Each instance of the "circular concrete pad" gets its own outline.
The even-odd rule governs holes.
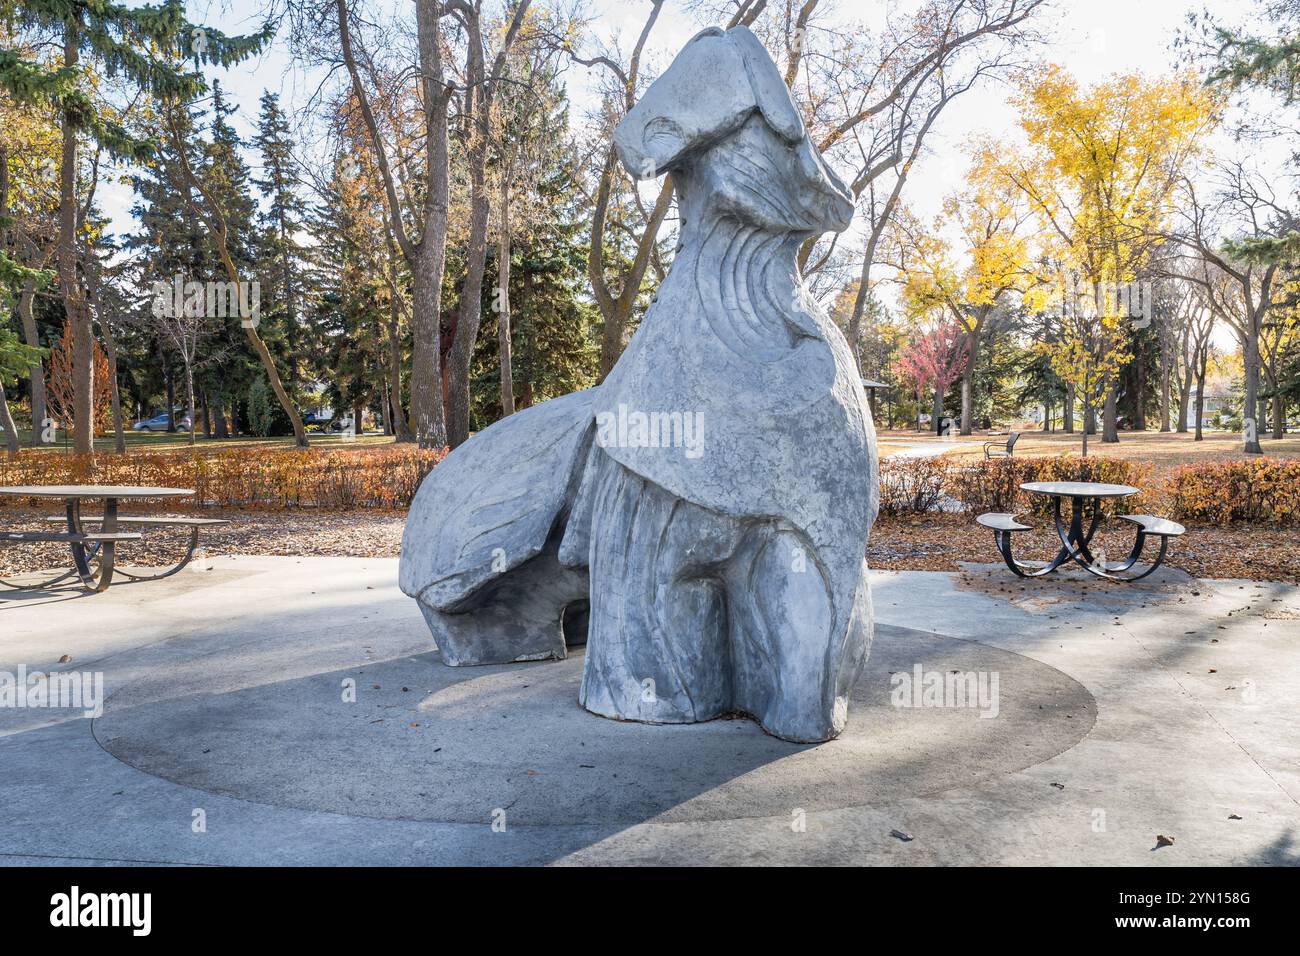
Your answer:
[[[290,681],[262,673],[256,687],[129,704],[130,692],[110,697],[94,731],[104,749],[136,768],[181,784],[260,803],[373,817],[487,824],[497,808],[506,810],[510,825],[627,824],[648,820],[693,821],[779,816],[896,800],[989,781],[1047,759],[1076,744],[1095,723],[1096,703],[1083,686],[1051,666],[988,645],[897,627],[879,626],[867,670],[854,692],[848,728],[838,740],[818,745],[797,745],[765,735],[751,720],[733,719],[693,725],[655,726],[607,720],[588,713],[577,704],[582,654],[563,662],[451,668],[429,656],[406,657]],[[997,679],[996,716],[982,716],[979,707],[899,707],[891,704],[891,672],[912,675],[917,664],[926,672],[979,672]],[[356,681],[356,702],[343,701],[346,679]]]

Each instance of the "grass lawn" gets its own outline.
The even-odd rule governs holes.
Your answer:
[[[1137,459],[1151,462],[1156,472],[1167,471],[1178,465],[1196,462],[1256,458],[1241,451],[1242,439],[1237,432],[1206,432],[1203,441],[1196,442],[1191,434],[1148,432],[1121,432],[1119,444],[1102,444],[1099,435],[1089,436],[1089,456]],[[984,441],[1005,441],[1005,435],[977,435],[946,438],[904,430],[890,430],[878,432],[882,457],[886,448],[933,444],[954,446],[946,455],[962,458],[982,458]],[[1054,456],[1068,453],[1078,455],[1082,449],[1082,435],[1054,432],[1023,431],[1015,449],[1016,456]],[[1278,441],[1262,436],[1261,443],[1265,456],[1300,459],[1300,435],[1290,435]]]

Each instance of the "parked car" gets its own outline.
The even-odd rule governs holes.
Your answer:
[[[342,416],[333,420],[330,426],[330,430],[337,432],[345,432],[351,430],[353,421],[352,416]]]
[[[169,425],[169,415],[165,412],[161,412],[151,418],[138,421],[133,424],[134,431],[153,432],[166,432]],[[178,431],[189,431],[191,424],[188,415],[178,412],[175,419],[175,426]]]
[[[330,427],[332,419],[328,416],[324,416],[313,411],[305,413],[302,417],[304,428],[308,431],[314,431],[318,432],[325,431]]]

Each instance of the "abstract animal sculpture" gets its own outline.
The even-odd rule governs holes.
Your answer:
[[[707,29],[692,39],[618,126],[614,138],[622,163],[637,179],[672,173],[681,215],[680,246],[671,270],[627,349],[602,385],[526,409],[492,425],[447,456],[422,484],[410,511],[402,548],[400,587],[417,600],[447,665],[478,664],[564,658],[569,644],[587,643],[579,700],[585,708],[603,716],[656,723],[694,723],[741,711],[774,735],[801,743],[831,739],[845,727],[849,696],[870,651],[872,614],[864,554],[877,507],[877,458],[871,417],[847,341],[806,292],[796,264],[797,249],[809,237],[848,227],[854,207],[849,193],[821,159],[774,64],[751,31]]]

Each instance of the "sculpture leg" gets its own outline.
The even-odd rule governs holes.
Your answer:
[[[682,501],[602,455],[596,456],[601,473],[590,485],[592,516],[590,562],[591,593],[589,635],[579,700],[589,711],[609,717],[659,723],[680,723],[707,720],[732,710],[731,666],[727,632],[727,611],[721,564],[733,552],[742,530],[739,522]]]
[[[864,593],[862,612],[849,622],[847,635],[837,631],[831,592],[805,538],[794,530],[767,524],[753,528],[729,568],[729,604],[737,706],[757,719],[766,731],[785,739],[802,742],[825,741],[838,735],[846,725],[849,694],[866,659],[870,636],[870,604]]]

